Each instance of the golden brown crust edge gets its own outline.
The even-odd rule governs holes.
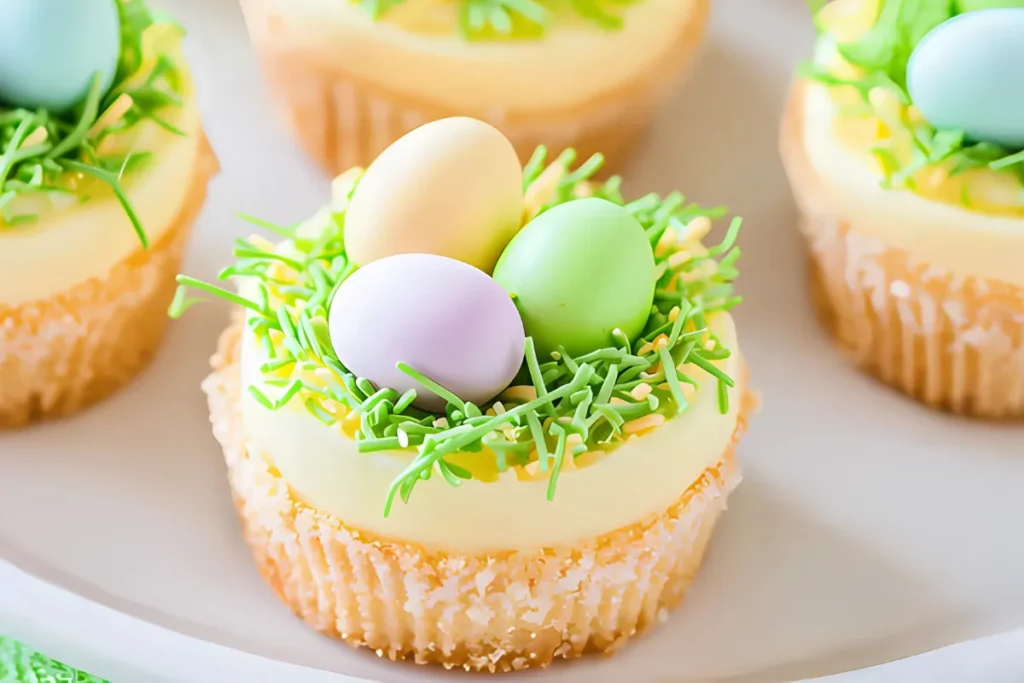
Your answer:
[[[239,348],[241,325],[233,324],[221,337],[218,351],[212,360],[213,372],[202,385],[209,401],[214,434],[223,447],[231,487],[246,539],[260,572],[280,599],[312,628],[356,646],[368,647],[381,657],[495,672],[545,666],[557,658],[575,658],[587,652],[610,652],[667,615],[667,609],[677,606],[693,581],[726,498],[740,478],[732,447],[664,514],[569,548],[478,556],[449,555],[412,545],[373,538],[295,500],[281,476],[262,458],[249,454],[238,408],[240,387]],[[733,444],[739,438],[754,407],[754,395],[746,393]]]
[[[279,115],[309,155],[320,165],[335,175],[356,166],[365,166],[402,135],[427,122],[453,116],[472,116],[493,124],[510,139],[524,163],[541,143],[555,154],[568,147],[575,148],[581,160],[600,152],[606,159],[604,174],[621,170],[646,131],[668,87],[688,71],[704,38],[712,0],[687,0],[695,5],[691,20],[682,25],[673,50],[666,54],[657,68],[638,76],[630,85],[568,109],[543,109],[499,112],[484,102],[474,111],[459,110],[353,77],[340,64],[324,62],[311,53],[295,53],[276,49],[272,40],[256,39],[256,48]],[[268,16],[263,2],[244,2],[243,9],[253,37],[268,33],[261,25],[276,22],[276,17]]]
[[[190,196],[171,228],[147,250],[140,249],[116,265],[105,278],[93,278],[51,298],[11,307],[0,306],[0,429],[18,427],[40,419],[71,415],[112,394],[128,382],[149,363],[164,336],[167,324],[167,309],[175,289],[175,279],[192,224],[205,200],[207,183],[219,166],[204,136],[193,173]]]
[[[959,276],[919,259],[912,253],[890,247],[883,239],[858,230],[818,179],[804,152],[801,133],[804,85],[794,84],[782,123],[779,149],[797,199],[799,224],[810,245],[810,285],[817,316],[845,353],[867,373],[935,409],[973,417],[1018,420],[1024,417],[1024,289],[1001,281]]]

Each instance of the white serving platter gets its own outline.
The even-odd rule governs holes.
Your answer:
[[[590,659],[512,678],[534,681],[775,681],[824,675],[888,661],[1024,624],[1024,546],[1019,542],[1024,510],[1024,426],[978,424],[928,412],[846,367],[812,319],[805,288],[804,252],[794,226],[794,209],[776,152],[776,124],[793,65],[810,50],[813,34],[806,7],[796,0],[718,0],[703,60],[688,88],[676,95],[634,163],[627,186],[635,192],[680,188],[703,204],[724,203],[745,217],[741,289],[748,299],[738,312],[742,343],[765,404],[740,449],[746,478],[733,497],[701,574],[684,607],[665,624],[611,659]],[[380,661],[308,632],[262,584],[241,538],[199,384],[228,311],[216,304],[195,309],[177,323],[155,364],[126,391],[79,417],[0,436],[0,630],[117,681],[348,680],[336,674],[388,682],[443,680],[455,674]],[[237,210],[279,221],[302,219],[328,197],[328,179],[309,165],[273,120],[235,2],[165,0],[191,31],[190,54],[199,77],[208,133],[224,165],[197,228],[187,272],[209,278],[228,261],[232,238],[250,231],[233,216]]]

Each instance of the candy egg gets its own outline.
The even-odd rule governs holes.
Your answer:
[[[572,356],[613,344],[612,331],[617,328],[631,338],[639,336],[651,311],[655,286],[655,266],[652,248],[642,226],[624,208],[603,199],[589,198],[569,202],[550,209],[526,225],[507,247],[495,269],[494,279],[515,297],[528,335],[533,337],[539,352],[544,356],[562,346]]]
[[[926,119],[936,128],[963,130],[971,140],[989,142],[1014,150],[1024,146],[1024,89],[1021,85],[1024,72],[1024,9],[987,9],[959,15],[938,26],[921,41],[912,54],[907,71],[908,88],[912,101]]]
[[[513,147],[501,133],[487,124],[471,118],[456,117],[433,122],[416,129],[394,143],[372,163],[359,183],[346,214],[345,237],[347,253],[359,266],[398,253],[432,253],[456,259],[490,273],[504,247],[520,228],[524,209],[521,167]]]
[[[1024,0],[957,0],[956,5],[956,9],[958,13],[974,11],[986,9],[1005,8],[1024,8]]]
[[[338,289],[330,306],[329,325],[332,344],[340,361],[352,372],[371,381],[375,386],[404,392],[412,387],[417,390],[416,406],[440,413],[446,402],[395,367],[400,361],[467,401],[480,405],[506,389],[522,365],[526,338],[520,316],[508,294],[485,273],[460,261],[431,254],[404,254],[382,258],[354,272]]]
[[[0,102],[11,107],[43,108],[56,112],[63,112],[73,107],[86,97],[95,73],[101,73],[102,92],[107,92],[115,76],[120,52],[120,20],[117,0],[4,0],[0,5]]]

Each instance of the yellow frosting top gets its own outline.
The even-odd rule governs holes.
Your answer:
[[[126,213],[108,185],[98,180],[81,177],[75,195],[28,194],[17,198],[9,209],[16,214],[34,214],[39,217],[31,223],[0,227],[0,306],[14,306],[51,297],[93,277],[102,276],[123,259],[142,247]],[[140,122],[124,133],[105,139],[106,150],[131,149],[152,154],[144,167],[125,175],[122,184],[144,227],[150,243],[156,243],[171,226],[188,197],[191,173],[200,148],[200,120],[188,76],[182,71],[181,93],[183,104],[161,112],[169,124],[185,135],[178,135],[151,121]],[[179,32],[158,30],[147,36],[153,54],[168,54],[181,61]]]
[[[904,105],[890,87],[876,86],[869,91],[869,103],[851,86],[827,87],[833,110],[832,135],[850,154],[858,157],[864,166],[884,177],[892,166],[906,166],[910,164],[914,146],[911,126],[924,120],[914,105]],[[1024,217],[1024,190],[1018,177],[1012,173],[979,167],[953,174],[953,162],[925,165],[908,179],[906,188],[929,200],[985,214]],[[815,61],[835,77],[859,81],[867,73],[864,69],[848,62],[837,49],[838,44],[855,42],[874,26],[880,10],[880,0],[835,0],[818,15],[818,22],[823,32],[819,38]]]
[[[580,462],[562,472],[554,499],[546,499],[547,478],[511,469],[488,481],[472,478],[455,490],[437,475],[421,483],[406,504],[397,504],[386,518],[380,511],[393,480],[408,466],[412,456],[408,451],[358,452],[356,440],[340,429],[323,425],[298,402],[270,412],[247,392],[242,399],[243,424],[252,454],[268,458],[287,481],[293,494],[314,508],[332,514],[350,526],[392,540],[411,542],[447,551],[471,553],[549,547],[594,537],[665,512],[705,471],[719,463],[736,430],[743,389],[741,381],[730,390],[729,411],[720,414],[712,377],[698,371],[695,376],[703,388],[693,393],[688,411],[653,430],[639,425],[635,436],[595,462]],[[269,359],[247,326],[242,349],[242,387],[256,386],[269,395],[278,389],[267,385],[259,367]],[[712,329],[726,347],[737,350],[723,365],[723,371],[736,378],[742,377],[742,359],[738,351],[735,326],[728,313],[712,318]]]
[[[421,99],[472,112],[483,104],[514,109],[556,109],[577,105],[626,86],[658,68],[665,55],[677,46],[687,28],[704,21],[703,3],[691,0],[642,0],[622,6],[620,29],[603,29],[571,12],[555,12],[542,40],[467,41],[458,34],[457,23],[458,7],[448,0],[409,0],[389,11],[377,22],[360,6],[336,0],[242,0],[256,44],[289,52],[331,70],[340,64],[354,78]]]
[[[802,151],[822,186],[859,233],[877,235],[890,245],[905,250],[926,263],[946,269],[956,275],[989,278],[1024,286],[1024,273],[1018,256],[1024,249],[1024,198],[1019,181],[1013,174],[980,168],[950,176],[948,163],[927,167],[915,173],[910,187],[886,189],[885,157],[871,152],[880,145],[904,161],[910,153],[909,130],[902,122],[919,116],[914,107],[901,105],[886,88],[871,90],[869,107],[852,87],[827,85],[813,79],[801,82]],[[877,0],[837,0],[824,9],[818,20],[823,30],[814,60],[839,78],[857,78],[863,72],[846,62],[836,49],[837,43],[852,42],[873,26],[878,10]]]

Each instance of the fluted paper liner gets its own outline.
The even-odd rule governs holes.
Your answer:
[[[802,91],[795,87],[783,122],[782,153],[801,213],[799,221],[810,247],[812,295],[821,321],[857,365],[883,381],[934,408],[979,418],[1024,418],[1024,289],[998,280],[959,276],[903,250],[890,247],[882,238],[858,231],[857,225],[830,204],[804,154],[800,136]]]
[[[348,527],[341,520],[307,506],[291,495],[286,481],[247,440],[240,416],[239,324],[225,331],[212,364],[214,371],[205,382],[215,437],[223,445],[231,487],[245,534],[259,570],[282,601],[315,630],[376,651],[379,656],[477,670],[506,671],[546,665],[556,658],[575,658],[588,651],[613,651],[636,633],[665,618],[668,608],[678,605],[694,578],[719,515],[725,508],[727,494],[740,480],[731,444],[715,467],[708,469],[669,510],[628,527],[569,547],[478,556],[449,554],[375,537]],[[746,394],[734,441],[740,437],[753,398]]]
[[[50,298],[9,307],[0,304],[0,428],[18,427],[40,418],[70,415],[104,398],[131,380],[150,361],[163,337],[167,324],[167,310],[176,288],[175,279],[191,226],[205,199],[207,182],[219,166],[205,139],[193,173],[189,197],[168,231],[146,251],[140,248],[112,268],[105,277],[92,278]],[[45,263],[25,266],[45,268]]]
[[[678,0],[696,5],[691,20],[682,25],[671,50],[654,69],[640,74],[628,85],[571,108],[552,110],[539,101],[534,109],[501,110],[482,101],[472,112],[445,105],[442,92],[434,102],[354,77],[339,60],[310,51],[299,52],[283,47],[273,36],[290,30],[287,18],[274,14],[266,0],[242,0],[242,8],[279,114],[310,156],[335,175],[355,166],[365,167],[393,142],[415,128],[430,121],[453,116],[471,116],[491,123],[509,138],[524,163],[541,143],[556,153],[573,146],[582,160],[598,152],[606,157],[605,171],[620,170],[647,128],[668,88],[687,72],[703,39],[711,0]]]

